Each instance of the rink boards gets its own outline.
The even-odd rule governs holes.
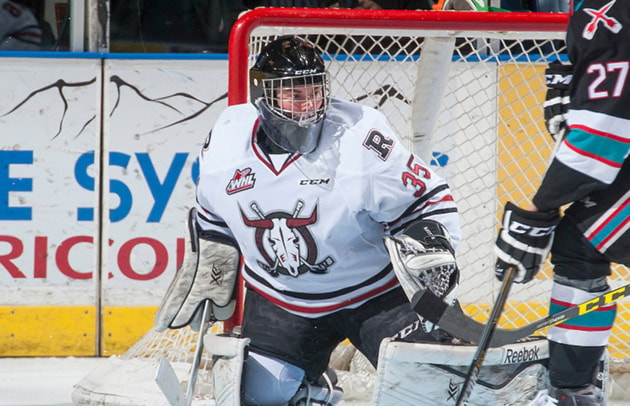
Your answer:
[[[22,55],[13,58],[4,54],[0,60],[0,199],[0,356],[104,356],[122,353],[151,327],[155,310],[183,257],[184,215],[194,202],[195,180],[198,174],[197,154],[216,117],[227,104],[227,62],[225,55],[182,57],[82,54],[80,58],[72,54]],[[484,111],[490,123],[484,136],[490,160],[473,175],[482,184],[495,184],[499,175],[513,183],[512,177],[497,174],[492,163],[502,157],[495,141],[501,136],[495,125],[500,119],[502,106],[497,105],[491,94],[520,90],[502,88],[501,71],[488,78],[487,87],[492,90],[485,101]],[[466,243],[489,258],[492,254],[493,227],[496,217],[496,204],[478,204],[468,212],[467,225],[475,223],[486,235],[470,235]],[[455,133],[438,147],[443,151],[471,137],[471,133]],[[458,164],[456,154],[445,162],[437,162],[449,178],[449,166]],[[492,189],[478,191],[477,196],[488,201],[497,200]],[[492,286],[493,274],[487,269],[480,278]],[[489,301],[473,305],[482,308],[491,302],[492,288],[488,288]],[[550,148],[540,139],[539,149]],[[533,103],[541,98],[540,88]],[[479,102],[468,108],[481,108]]]

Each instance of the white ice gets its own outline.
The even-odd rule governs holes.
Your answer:
[[[72,406],[72,394],[74,386],[93,370],[107,362],[107,358],[88,357],[46,358],[4,358],[0,357],[0,406]],[[630,400],[616,400],[608,402],[609,406],[630,406]],[[614,384],[623,388],[629,387],[628,376],[624,376]]]
[[[74,385],[106,359],[93,357],[41,358],[24,357],[26,358],[0,358],[0,406],[68,406],[72,405],[71,397]]]

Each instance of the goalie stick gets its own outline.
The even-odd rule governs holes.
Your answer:
[[[456,402],[456,406],[465,406],[476,383],[484,360],[487,352],[490,345],[490,341],[495,331],[500,317],[506,302],[515,274],[515,266],[510,266],[507,270],[500,290],[490,315],[489,321],[483,330],[475,353]]]
[[[203,339],[208,330],[211,310],[211,300],[204,300],[204,303],[198,341],[191,368],[189,381],[188,382],[186,395],[183,394],[178,378],[169,362],[165,357],[161,359],[156,372],[155,381],[171,406],[191,406],[194,389],[199,370],[199,367],[203,350]]]
[[[412,296],[411,305],[415,312],[429,321],[437,325],[445,331],[456,337],[468,342],[477,342],[482,335],[485,325],[465,315],[460,306],[450,306],[437,296],[428,290],[420,289]],[[553,326],[595,310],[630,296],[630,283],[596,297],[548,316],[522,327],[514,329],[508,329],[496,328],[488,347],[497,347],[512,343],[529,336],[541,329]]]

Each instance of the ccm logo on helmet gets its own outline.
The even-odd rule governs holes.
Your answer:
[[[314,68],[310,69],[294,70],[295,75],[305,75],[318,73],[318,69],[317,68]]]
[[[515,234],[528,235],[532,237],[537,237],[546,236],[552,233],[555,229],[556,225],[545,227],[536,227],[520,223],[516,221],[512,221],[509,226],[509,231]]]
[[[520,350],[508,349],[506,351],[504,362],[506,364],[511,364],[524,362],[535,361],[539,359],[539,353],[540,347],[536,346],[532,348],[526,347]]]

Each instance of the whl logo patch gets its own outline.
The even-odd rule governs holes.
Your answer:
[[[229,195],[245,190],[253,188],[255,183],[255,175],[250,168],[247,168],[243,170],[236,170],[233,177],[229,182],[226,188],[227,195]]]

